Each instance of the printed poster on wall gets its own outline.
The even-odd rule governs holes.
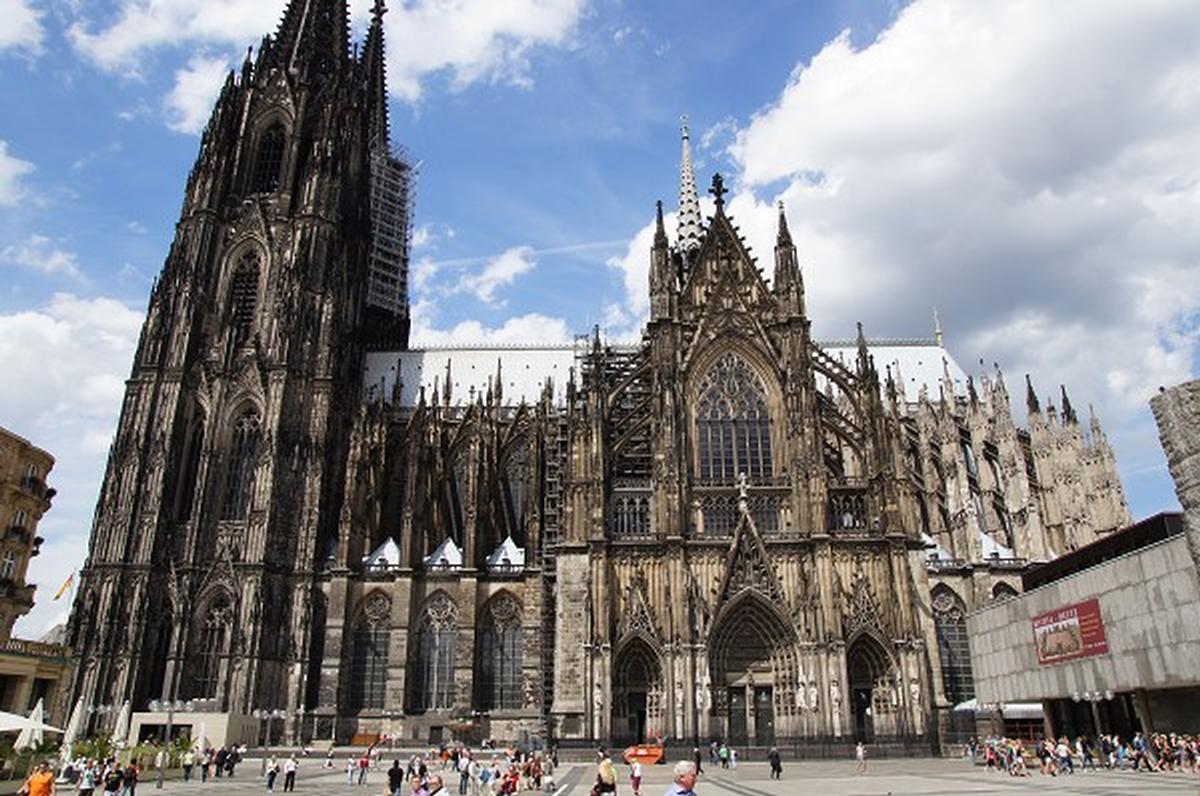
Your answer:
[[[1039,665],[1044,665],[1060,663],[1107,653],[1108,649],[1098,597],[1086,601],[1057,609],[1035,617],[1032,622]]]

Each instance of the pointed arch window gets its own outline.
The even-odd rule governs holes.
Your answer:
[[[235,269],[230,282],[229,297],[230,326],[233,330],[235,345],[241,345],[248,339],[253,328],[257,304],[259,277],[259,259],[256,253],[251,252],[242,256]]]
[[[192,512],[197,480],[199,476],[200,458],[203,443],[205,427],[204,416],[199,414],[194,418],[191,432],[187,438],[187,447],[183,454],[183,466],[180,480],[177,485],[178,493],[176,497],[177,519],[182,522],[190,519]]]
[[[390,602],[383,594],[376,593],[367,600],[361,617],[352,632],[351,685],[349,708],[354,711],[383,709],[386,705],[386,694],[388,661],[390,649]]]
[[[413,693],[413,709],[417,711],[449,709],[455,705],[455,685],[454,678],[458,613],[455,604],[444,594],[438,594],[430,602],[422,616],[418,631],[416,668]]]
[[[213,603],[207,612],[201,619],[201,624],[195,636],[195,653],[192,666],[193,678],[192,696],[199,698],[212,698],[217,696],[219,686],[221,665],[230,635],[232,616],[230,604],[223,599]]]
[[[736,481],[741,473],[745,473],[752,481],[770,478],[773,474],[770,426],[766,387],[760,375],[739,356],[731,353],[723,356],[708,370],[699,386],[697,406],[697,433],[700,479],[728,483]]]
[[[507,532],[518,546],[525,546],[525,508],[528,461],[527,441],[520,439],[512,448],[505,462],[502,488],[503,506]]]
[[[519,709],[523,706],[522,674],[521,609],[515,598],[506,594],[492,600],[485,612],[479,632],[477,671],[477,702],[480,710]]]
[[[252,184],[252,193],[273,193],[279,190],[286,142],[286,135],[283,125],[279,122],[275,122],[267,128],[260,138],[255,163]]]
[[[225,492],[221,518],[225,520],[242,520],[246,518],[253,493],[260,435],[260,417],[256,411],[250,410],[240,415],[234,426],[230,447],[230,456],[226,475]]]
[[[933,597],[933,610],[945,695],[953,706],[974,698],[975,692],[965,616],[966,608],[961,599],[947,588],[941,587],[935,590]]]

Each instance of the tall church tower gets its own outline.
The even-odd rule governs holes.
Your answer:
[[[143,710],[152,698],[209,698],[217,711],[246,714],[257,708],[304,705],[312,636],[312,575],[335,548],[351,422],[360,400],[363,351],[374,344],[406,348],[408,331],[406,283],[409,167],[389,149],[381,0],[377,0],[365,47],[351,55],[346,0],[291,0],[278,28],[223,84],[188,181],[175,238],[150,300],[106,472],[69,634],[79,664],[71,697]]]

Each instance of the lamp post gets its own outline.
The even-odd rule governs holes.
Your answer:
[[[189,703],[179,700],[163,699],[165,700],[151,700],[149,706],[152,712],[167,712],[167,722],[163,747],[160,751],[157,769],[156,789],[164,788],[165,769],[170,761],[169,747],[173,730],[173,718],[175,710],[182,711],[190,707]]]
[[[264,720],[267,722],[266,729],[265,748],[262,760],[261,772],[265,777],[267,763],[267,759],[270,755],[273,722],[275,718],[283,719],[287,718],[288,712],[284,709],[255,709],[251,715],[260,721]]]

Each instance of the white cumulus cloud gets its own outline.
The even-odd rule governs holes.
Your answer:
[[[0,19],[4,20],[0,27],[0,51],[12,49],[22,51],[30,55],[39,55],[43,50],[44,32],[41,22],[42,12],[35,10],[30,0],[0,0]]]
[[[393,6],[386,18],[390,87],[393,95],[413,102],[422,96],[424,81],[433,74],[447,74],[453,88],[460,89],[479,81],[531,86],[531,56],[536,47],[565,47],[585,8],[587,0],[413,0]],[[111,23],[98,25],[86,20],[76,21],[67,32],[71,41],[82,54],[104,69],[137,74],[144,69],[144,55],[163,48],[218,46],[238,49],[275,30],[286,2],[277,0],[120,0],[118,13]],[[358,28],[368,17],[372,0],[354,0],[350,7]]]
[[[508,318],[498,326],[488,326],[476,320],[466,320],[447,328],[440,328],[434,325],[433,317],[437,306],[431,301],[420,301],[412,306],[412,345],[416,347],[442,345],[527,344],[534,342],[541,344],[569,343],[573,339],[565,319],[547,316],[539,313],[529,313]]]
[[[497,290],[513,283],[518,277],[535,269],[536,263],[533,249],[528,246],[517,246],[509,249],[487,262],[483,269],[476,273],[464,275],[457,284],[456,291],[470,293],[486,304],[496,306],[499,302],[495,295]]]
[[[18,624],[17,633],[35,638],[47,629],[66,606],[50,599],[69,573],[80,565],[84,556],[109,443],[116,425],[124,388],[142,320],[142,313],[118,301],[106,297],[84,298],[61,292],[40,308],[0,315],[0,362],[4,362],[5,382],[21,388],[0,391],[0,413],[5,426],[53,454],[57,464],[47,480],[59,493],[39,526],[39,534],[46,539],[41,555],[32,560],[28,578],[39,586],[36,608]]]
[[[9,153],[7,141],[0,139],[0,205],[14,205],[25,195],[26,189],[23,183],[23,178],[34,171],[34,165]]]
[[[56,243],[46,236],[34,234],[21,243],[7,246],[0,251],[0,263],[14,265],[31,269],[48,276],[52,276],[61,274],[78,280],[83,278],[77,256],[74,252],[59,247]]]
[[[178,132],[195,135],[201,132],[210,117],[213,105],[229,70],[229,62],[223,57],[198,54],[192,56],[186,66],[175,73],[174,86],[164,100],[168,126]]]

